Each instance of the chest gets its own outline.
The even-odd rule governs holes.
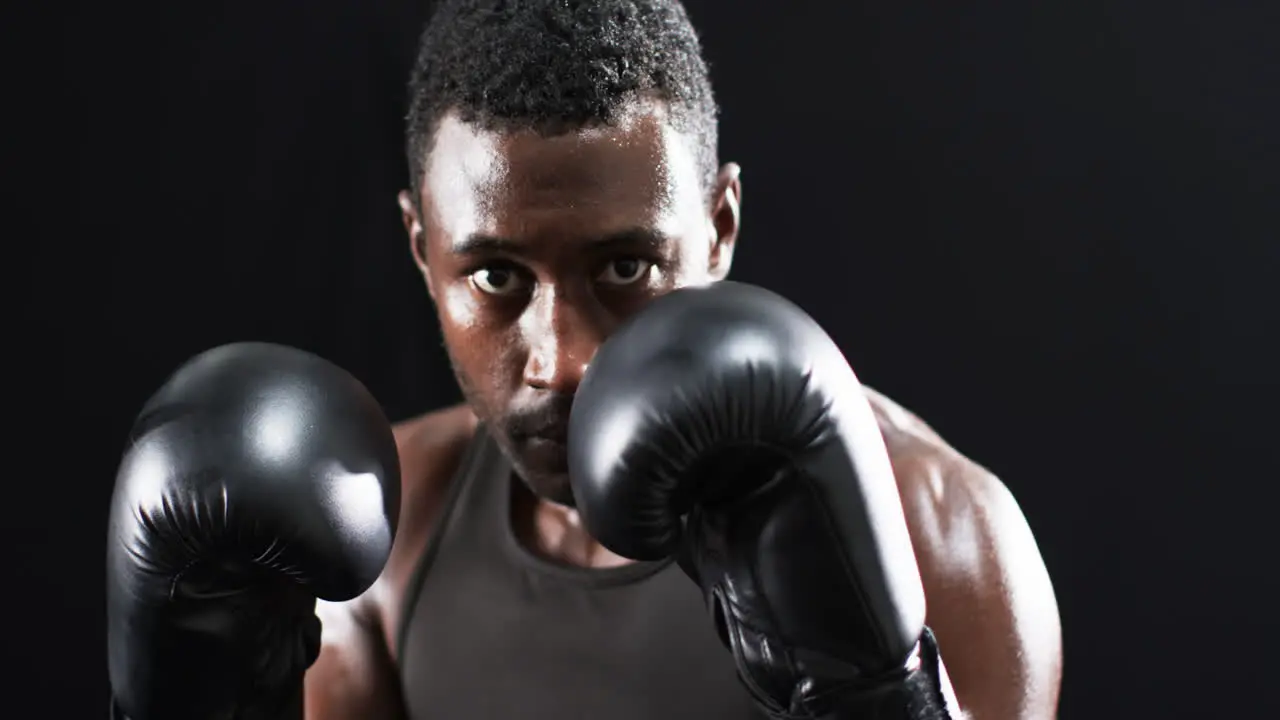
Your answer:
[[[560,578],[509,567],[473,567],[470,572],[450,572],[448,587],[425,582],[415,602],[400,659],[402,684],[411,719],[564,718],[746,720],[760,717],[738,681],[730,654],[721,646],[696,588],[673,566],[641,581],[619,585],[587,586]]]

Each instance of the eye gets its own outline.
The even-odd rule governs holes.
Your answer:
[[[526,280],[516,269],[507,267],[494,266],[479,269],[470,275],[470,282],[482,292],[492,295],[507,295],[522,291],[526,285]]]
[[[597,279],[600,282],[612,285],[629,285],[644,279],[648,274],[653,265],[648,261],[637,258],[621,258],[608,263]]]

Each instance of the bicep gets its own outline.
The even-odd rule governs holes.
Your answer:
[[[305,720],[348,720],[352,718],[367,718],[371,720],[400,720],[405,717],[397,675],[383,636],[376,624],[351,603],[327,603],[321,600],[316,607],[323,626],[321,652],[305,678]]]
[[[970,473],[948,490],[948,498],[918,532],[920,565],[928,606],[928,622],[936,636],[946,668],[961,706],[973,720],[1043,720],[1056,717],[1061,671],[1061,629],[1055,593],[1031,531],[1013,496],[999,480],[984,473]]]

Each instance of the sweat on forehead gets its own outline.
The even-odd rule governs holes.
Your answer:
[[[560,212],[589,204],[593,212],[651,215],[683,211],[682,204],[695,203],[700,209],[703,198],[696,150],[684,134],[672,126],[660,104],[645,103],[618,117],[616,122],[575,129],[552,136],[532,130],[495,130],[464,121],[454,112],[440,122],[426,168],[422,198],[437,212],[456,218],[491,216],[518,209],[525,215],[543,210]]]

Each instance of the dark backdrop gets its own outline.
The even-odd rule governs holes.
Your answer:
[[[1064,718],[1256,717],[1275,713],[1276,543],[1270,533],[1276,498],[1274,342],[1280,178],[1280,54],[1274,3],[1028,2],[983,10],[846,2],[706,2],[688,3],[704,35],[723,109],[723,157],[744,164],[744,231],[734,276],[778,289],[811,311],[837,338],[861,376],[925,416],[956,445],[1000,473],[1021,501],[1055,581],[1065,628]],[[406,180],[400,138],[404,83],[424,8],[410,2],[283,0],[269,3],[169,3],[168,9],[59,5],[19,72],[58,70],[27,84],[42,100],[22,114],[37,122],[18,142],[41,150],[26,179],[41,213],[32,236],[9,239],[28,252],[19,323],[28,333],[8,356],[20,364],[10,394],[19,425],[2,543],[9,549],[2,654],[7,702],[44,702],[46,716],[98,717],[106,694],[102,582],[106,503],[125,432],[144,398],[187,356],[225,341],[255,339],[293,344],[326,355],[362,377],[397,419],[456,400],[427,299],[411,265],[393,197]]]

